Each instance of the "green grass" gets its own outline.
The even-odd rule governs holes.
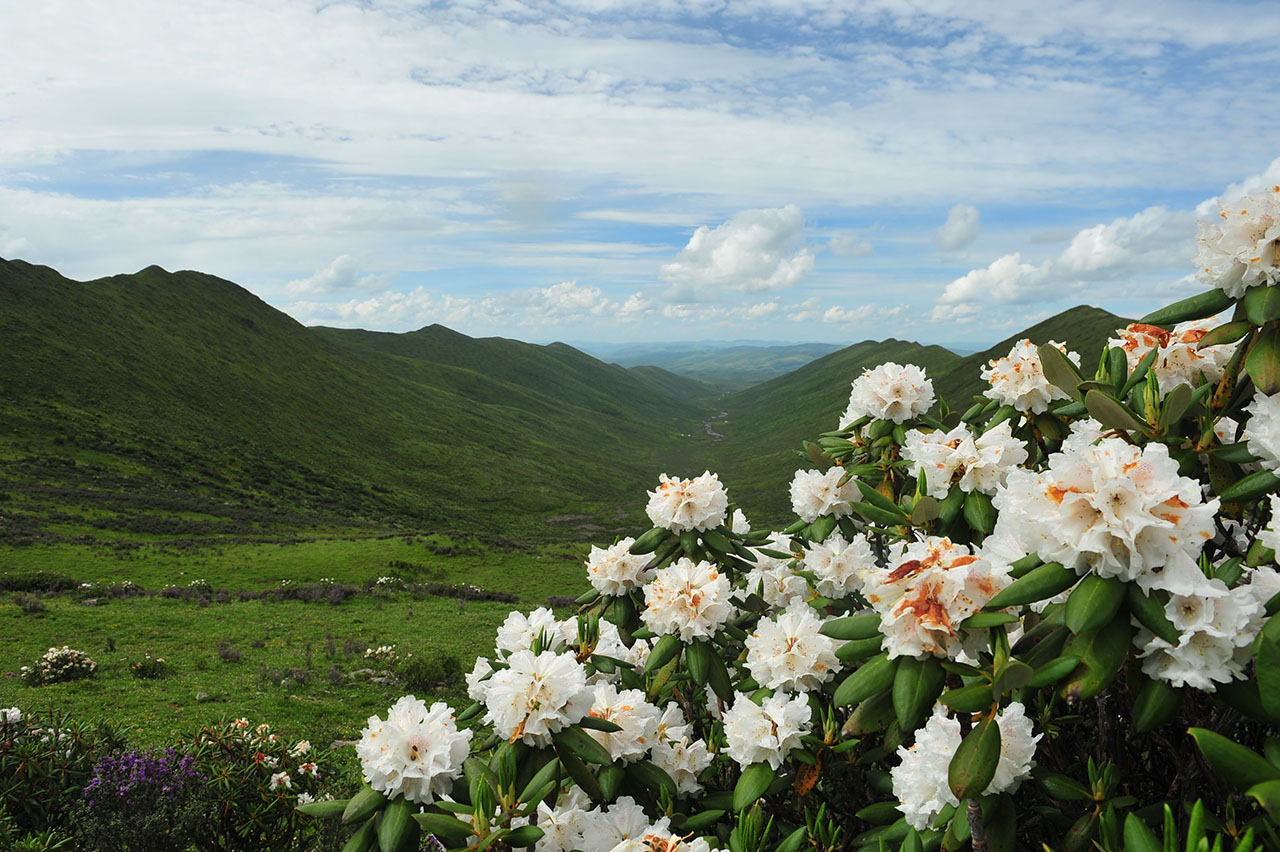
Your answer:
[[[41,597],[46,609],[40,614],[25,614],[12,593],[0,593],[0,629],[7,638],[0,648],[0,706],[53,707],[83,716],[104,716],[124,726],[134,744],[162,745],[202,724],[242,716],[269,721],[276,729],[320,741],[355,738],[368,715],[380,713],[404,691],[398,684],[379,684],[345,676],[369,665],[350,646],[395,644],[399,653],[455,655],[467,671],[477,655],[490,653],[496,629],[513,608],[530,610],[554,594],[577,595],[587,587],[582,564],[569,545],[553,544],[530,551],[505,551],[473,542],[437,539],[406,543],[403,539],[321,540],[292,545],[243,545],[179,551],[145,547],[119,554],[104,547],[58,545],[0,549],[1,578],[50,570],[99,585],[129,579],[150,590],[203,578],[216,588],[262,590],[287,579],[300,584],[328,577],[358,586],[395,571],[390,563],[408,563],[426,579],[515,593],[522,603],[467,601],[427,596],[416,601],[408,591],[357,595],[340,604],[253,600],[207,604],[155,597],[102,600],[91,607],[81,603],[92,591]],[[96,676],[90,680],[36,687],[23,684],[15,674],[53,645],[84,649],[100,664]],[[148,652],[166,659],[172,674],[158,680],[135,679],[128,666]],[[468,704],[461,683],[424,698]],[[225,662],[219,655],[220,644],[238,650],[239,662]],[[432,553],[427,546],[469,551],[469,555],[449,556]]]

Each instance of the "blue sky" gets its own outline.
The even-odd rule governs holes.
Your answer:
[[[438,322],[467,333],[546,341],[770,340],[847,342],[892,336],[956,344],[984,344],[1081,302],[1133,316],[1198,290],[1190,267],[1196,219],[1216,211],[1216,200],[1280,181],[1280,113],[1271,108],[1280,49],[1280,11],[1271,3],[745,0],[414,3],[262,0],[210,3],[52,1],[0,5],[0,256],[47,264],[74,278],[90,279],[155,265],[202,270],[233,280],[305,323],[403,331]]]

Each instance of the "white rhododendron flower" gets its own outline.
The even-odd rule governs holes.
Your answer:
[[[864,537],[858,536],[852,542],[846,541],[839,532],[832,532],[823,542],[812,544],[803,559],[803,567],[814,574],[817,580],[816,589],[818,594],[828,598],[839,599],[860,591],[862,587],[862,575],[876,569],[875,558],[869,543]]]
[[[1244,678],[1244,668],[1252,657],[1251,646],[1263,622],[1263,606],[1251,584],[1244,584],[1230,590],[1222,580],[1206,578],[1197,567],[1194,573],[1187,571],[1194,588],[1182,588],[1180,594],[1171,594],[1164,613],[1181,633],[1179,644],[1173,645],[1143,629],[1135,636],[1135,644],[1142,648],[1143,670],[1148,677],[1166,681],[1175,686],[1189,686],[1202,691],[1215,692],[1218,684]]]
[[[564,797],[553,807],[539,801],[534,824],[545,833],[536,843],[535,852],[571,852],[582,847],[582,833],[587,819],[586,810],[589,802],[579,788],[573,787],[574,795]]]
[[[806,692],[818,688],[841,666],[835,655],[836,641],[819,633],[822,621],[810,606],[802,603],[790,608],[773,618],[760,621],[755,630],[745,641],[747,669],[760,686],[775,690]]]
[[[407,694],[388,709],[386,721],[375,715],[369,718],[356,749],[366,783],[391,799],[400,794],[408,801],[426,804],[451,790],[454,779],[461,775],[463,763],[468,756],[473,731],[458,729],[452,709],[444,702],[436,702],[428,709],[424,701]]]
[[[657,707],[645,700],[644,691],[636,689],[617,690],[612,684],[604,683],[594,687],[592,694],[593,702],[587,715],[611,722],[621,727],[621,731],[609,732],[589,729],[585,732],[606,748],[614,761],[632,762],[644,756],[658,739],[660,713]]]
[[[864,416],[900,423],[927,412],[934,401],[934,389],[924,370],[914,365],[900,365],[890,361],[866,370],[852,383],[849,405],[840,420],[841,429]]]
[[[651,760],[670,775],[677,785],[677,794],[682,797],[691,795],[700,791],[702,787],[697,777],[712,764],[713,756],[709,751],[703,739],[693,739],[686,734],[677,739],[671,740],[661,740],[653,746]]]
[[[665,473],[660,475],[660,482],[656,490],[648,493],[650,498],[646,508],[647,515],[656,526],[676,532],[713,529],[722,525],[726,518],[728,503],[727,493],[716,475],[706,471],[703,475],[688,480],[669,477]]]
[[[978,611],[997,593],[1011,582],[1007,565],[993,564],[965,546],[953,543],[947,538],[930,537],[921,542],[900,543],[891,548],[887,566],[866,575],[863,595],[880,616],[885,648],[891,658],[902,656],[943,656],[954,659],[964,651],[964,640],[984,641],[984,633],[975,631],[972,637],[960,635],[959,623]]]
[[[1151,373],[1155,375],[1162,393],[1166,393],[1181,384],[1195,385],[1200,374],[1210,381],[1218,381],[1223,377],[1226,365],[1236,348],[1232,345],[1211,346],[1200,351],[1197,346],[1206,334],[1218,325],[1213,319],[1204,319],[1179,324],[1171,331],[1150,324],[1134,323],[1117,332],[1118,337],[1108,340],[1108,347],[1120,347],[1126,354],[1129,370],[1133,371],[1141,360],[1154,348],[1158,353],[1150,366]]]
[[[582,852],[609,852],[619,845],[630,840],[642,840],[645,835],[656,831],[667,831],[670,819],[664,817],[652,823],[642,807],[629,796],[621,796],[608,806],[587,811],[584,818],[581,845]]]
[[[983,392],[986,397],[997,400],[1003,405],[1009,405],[1020,411],[1037,414],[1044,413],[1052,402],[1071,398],[1066,392],[1049,383],[1045,377],[1037,346],[1028,339],[1022,339],[1016,343],[1005,357],[993,360],[981,371],[981,377],[992,386]],[[1080,355],[1067,350],[1065,344],[1049,340],[1048,345],[1058,348],[1076,365],[1080,365]]]
[[[603,595],[620,596],[643,586],[651,577],[653,572],[644,570],[652,558],[651,554],[633,555],[628,552],[635,539],[628,537],[607,548],[592,546],[587,561],[588,579],[592,586]]]
[[[852,514],[851,501],[862,499],[853,478],[841,486],[840,482],[846,471],[841,467],[835,466],[824,472],[815,470],[797,471],[790,485],[791,501],[793,512],[809,524],[822,515],[830,515],[838,518]]]
[[[733,616],[735,610],[730,600],[731,590],[729,580],[713,564],[682,558],[660,571],[644,589],[646,606],[641,615],[643,622],[656,634],[674,634],[687,643],[696,638],[709,638]]]
[[[751,531],[750,523],[741,509],[735,509],[732,515],[730,529],[736,535],[745,535]]]
[[[292,782],[290,774],[286,772],[273,773],[270,778],[270,785],[269,789],[273,791],[281,787],[288,789],[292,789]]]
[[[527,616],[518,611],[511,611],[497,631],[496,647],[507,654],[523,650],[531,650],[534,643],[541,633],[553,640],[559,636],[559,628],[554,613],[546,607],[539,607]]]
[[[745,590],[748,594],[757,593],[771,606],[785,609],[796,601],[802,601],[808,597],[809,589],[807,581],[795,573],[791,565],[792,560],[775,557],[756,550],[757,560],[744,577]],[[766,548],[783,553],[791,552],[791,540],[789,536],[774,534],[772,543]]]
[[[959,800],[952,794],[948,781],[949,764],[962,739],[958,720],[947,716],[944,706],[938,704],[924,727],[916,731],[915,742],[910,748],[900,746],[897,752],[901,762],[891,770],[893,790],[908,824],[920,831],[927,829],[946,805],[960,806]],[[1022,703],[1012,702],[995,717],[1001,733],[1001,752],[995,775],[982,796],[1016,790],[1034,766],[1035,747],[1042,735],[1035,735]]]
[[[928,495],[940,499],[945,498],[953,483],[966,493],[976,491],[991,495],[1002,485],[1008,473],[1026,461],[1028,454],[1025,444],[1013,436],[1011,423],[1006,420],[976,437],[963,422],[948,432],[911,430],[907,434],[902,456],[913,463],[913,474],[924,477]]]
[[[1242,439],[1248,443],[1249,452],[1260,458],[1260,464],[1270,470],[1280,470],[1280,394],[1269,396],[1256,392],[1246,410],[1251,416],[1245,424]]]
[[[1270,191],[1257,196],[1245,197],[1226,205],[1220,205],[1220,222],[1199,221],[1196,239],[1197,251],[1193,260],[1200,281],[1220,289],[1233,298],[1240,298],[1249,287],[1280,284],[1280,187],[1273,187]]]
[[[1048,469],[1039,473],[1018,469],[1009,475],[1005,487],[992,499],[1000,514],[1000,528],[1046,561],[1058,561],[1083,573],[1090,572],[1137,582],[1146,590],[1161,586],[1159,571],[1179,554],[1194,558],[1213,535],[1213,520],[1220,501],[1203,502],[1200,482],[1178,474],[1178,463],[1170,459],[1166,445],[1153,443],[1139,449],[1119,438],[1104,438],[1092,445],[1064,442],[1063,451],[1050,456]]]
[[[1248,587],[1255,600],[1264,606],[1274,597],[1280,593],[1280,572],[1273,567],[1261,566],[1248,572]]]
[[[23,718],[21,710],[17,707],[0,709],[0,724],[17,724],[21,722]]]
[[[756,763],[768,762],[776,771],[793,749],[800,746],[802,737],[811,729],[811,712],[806,699],[802,695],[789,698],[782,694],[771,696],[758,705],[743,693],[735,696],[733,704],[724,714],[723,721],[727,744],[726,753],[743,768]]]
[[[513,740],[521,737],[528,745],[545,746],[550,744],[551,734],[577,722],[586,714],[592,704],[592,696],[587,687],[585,669],[571,653],[557,654],[551,651],[544,651],[535,657],[531,651],[523,650],[512,654],[508,661],[509,667],[495,672],[489,680],[485,698],[487,712],[484,721],[492,724],[496,733],[504,739]]]
[[[489,685],[488,677],[494,672],[493,666],[487,657],[478,657],[475,662],[472,671],[465,676],[465,681],[468,696],[474,701],[484,702]]]

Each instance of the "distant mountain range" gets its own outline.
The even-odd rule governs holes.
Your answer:
[[[846,404],[849,382],[865,368],[891,359],[925,366],[948,401],[961,408],[982,388],[976,366],[1003,353],[1020,337],[1064,339],[1091,359],[1122,319],[1093,308],[1075,308],[966,359],[943,348],[895,340],[863,342],[823,354],[799,345],[761,357],[749,347],[719,350],[719,387],[654,363],[626,367],[604,362],[564,344],[537,345],[499,338],[475,339],[435,324],[405,335],[303,326],[231,282],[197,272],[171,273],[157,267],[89,282],[75,282],[46,267],[0,259],[0,541],[272,537],[314,529],[465,530],[512,536],[599,538],[643,525],[644,493],[663,471],[687,475],[718,469],[733,498],[770,523],[781,519],[800,441],[830,429]],[[790,357],[804,366],[726,396],[726,370],[780,370]]]
[[[618,347],[607,359],[621,365],[631,367],[649,365],[702,381],[722,392],[736,391],[786,374],[818,358],[840,349],[840,345],[824,343],[775,344],[707,345],[675,344],[657,347],[640,345]]]

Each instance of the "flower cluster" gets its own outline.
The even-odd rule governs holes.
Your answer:
[[[133,804],[135,797],[140,799],[138,805],[156,796],[171,800],[182,796],[202,781],[195,768],[195,758],[189,754],[180,754],[171,748],[158,753],[134,751],[126,751],[103,758],[95,765],[92,778],[84,789],[84,797],[91,807],[111,799],[126,805]]]
[[[452,710],[441,701],[428,708],[426,703],[410,695],[401,698],[388,710],[385,721],[377,716],[370,717],[356,748],[366,782],[374,789],[390,797],[401,795],[408,801],[430,804],[436,797],[450,792],[454,779],[460,775],[463,761],[467,758],[473,731],[458,729]],[[303,771],[314,773],[314,764],[303,764]],[[286,775],[281,783],[288,783]]]
[[[52,647],[31,666],[22,666],[19,673],[22,680],[31,685],[49,684],[92,677],[98,666],[85,652],[63,646],[60,648]]]
[[[678,479],[661,473],[658,487],[650,493],[646,511],[655,526],[677,532],[712,529],[724,524],[728,506],[727,492],[716,475],[708,471],[692,479]]]
[[[864,417],[901,423],[927,412],[935,400],[932,382],[921,367],[888,362],[866,370],[852,383],[849,404],[839,421],[842,428]]]
[[[1212,382],[1220,381],[1235,347],[1224,345],[1199,348],[1200,341],[1217,325],[1211,320],[1196,320],[1177,325],[1170,331],[1150,324],[1133,323],[1118,331],[1118,337],[1108,341],[1109,346],[1119,347],[1125,354],[1131,371],[1153,350],[1157,351],[1149,369],[1157,379],[1160,390],[1167,393],[1179,384],[1196,385],[1201,376]]]
[[[1003,483],[1008,474],[1029,459],[1025,443],[1013,436],[1010,422],[1006,420],[977,436],[962,422],[949,432],[925,432],[913,430],[907,434],[907,441],[902,452],[903,458],[913,463],[915,473],[925,481],[927,495],[944,499],[953,484],[965,492],[995,493]]]
[[[1022,339],[1016,343],[1005,357],[993,360],[982,370],[981,377],[991,385],[984,392],[985,396],[1025,413],[1040,414],[1046,412],[1053,401],[1070,399],[1068,394],[1050,383],[1045,376],[1036,345],[1028,339]],[[1048,345],[1053,346],[1064,352],[1073,363],[1079,366],[1081,357],[1076,353],[1069,352],[1064,344],[1049,340]]]
[[[1274,187],[1264,195],[1245,197],[1232,204],[1220,206],[1220,222],[1200,222],[1196,239],[1197,249],[1193,262],[1197,268],[1197,277],[1206,284],[1220,289],[1233,298],[1242,297],[1248,288],[1277,284],[1280,279],[1280,187]]]

